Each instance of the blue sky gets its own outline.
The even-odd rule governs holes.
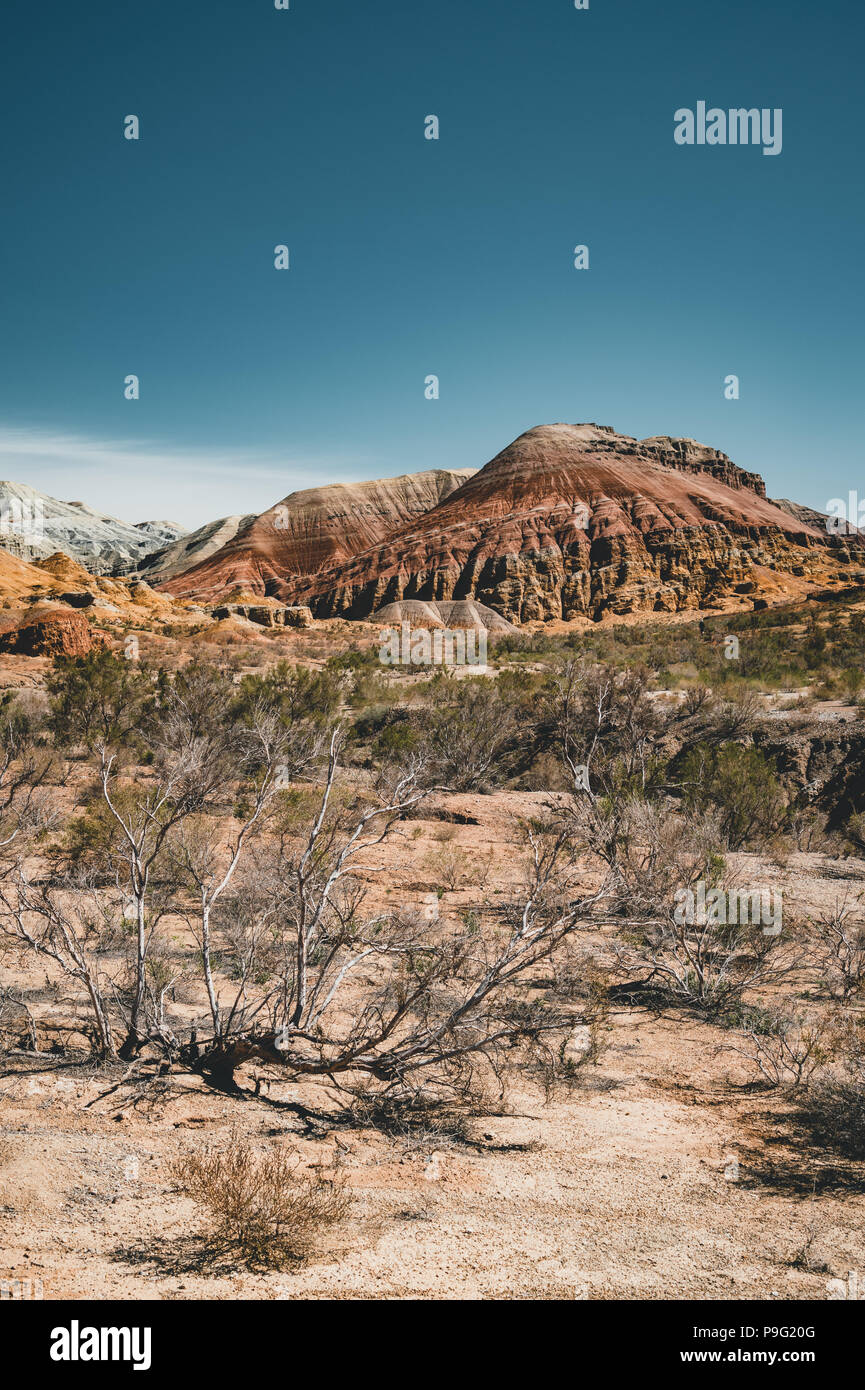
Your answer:
[[[293,0],[287,13],[268,0],[6,1],[3,14],[0,101],[4,205],[0,241],[4,270],[0,389],[0,474],[138,520],[159,515],[194,526],[223,513],[262,509],[297,487],[439,467],[479,467],[520,432],[542,422],[594,420],[633,435],[692,435],[766,476],[769,493],[819,505],[865,483],[862,418],[863,16],[856,0],[729,0],[721,6],[693,0],[591,0],[588,12],[562,0]],[[719,107],[783,108],[783,152],[773,159],[754,147],[677,147],[672,113],[702,100]],[[291,271],[273,270],[273,246],[290,246]],[[576,243],[590,246],[590,271],[572,268]],[[123,118],[140,116],[141,140],[123,139]],[[440,117],[440,141],[424,140],[424,116]],[[726,374],[740,376],[740,400],[723,399]],[[126,374],[140,376],[141,399],[124,400]],[[424,399],[426,375],[440,377],[440,400]]]

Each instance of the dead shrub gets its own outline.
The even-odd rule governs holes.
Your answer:
[[[494,862],[494,856],[492,851],[470,853],[455,843],[443,843],[439,851],[426,857],[425,866],[430,872],[437,887],[453,891],[466,887],[485,887]]]
[[[346,1115],[359,1128],[370,1128],[398,1140],[409,1150],[427,1150],[431,1145],[453,1147],[472,1143],[471,1119],[494,1109],[493,1103],[476,1087],[457,1097],[423,1090],[393,1094],[381,1094],[365,1078],[354,1085],[341,1087],[347,1100]]]
[[[859,1013],[841,1016],[838,1038],[838,1073],[811,1086],[799,1100],[798,1120],[815,1144],[860,1162],[865,1160],[865,1021]]]
[[[761,1009],[746,1018],[739,1041],[722,1049],[735,1052],[747,1059],[764,1083],[773,1088],[794,1088],[810,1084],[838,1058],[844,1034],[843,1023],[834,1017],[805,1016],[792,1009]]]
[[[799,1245],[791,1255],[788,1262],[792,1268],[812,1273],[831,1273],[829,1267],[819,1254],[819,1242],[824,1233],[822,1225],[814,1220],[806,1225]]]
[[[351,1204],[343,1176],[334,1168],[328,1176],[301,1170],[299,1156],[276,1146],[259,1155],[249,1143],[235,1136],[223,1151],[213,1147],[181,1156],[172,1166],[172,1174],[179,1188],[208,1212],[218,1244],[235,1248],[248,1266],[280,1268],[309,1258],[324,1233],[345,1219]]]
[[[854,905],[846,903],[837,904],[832,912],[810,924],[812,934],[808,946],[808,955],[832,995],[839,999],[847,1001],[861,996],[865,990],[865,924],[862,917],[862,895],[858,895]]]
[[[551,957],[549,965],[548,996],[551,1000],[562,1002],[579,1002],[593,1005],[594,1009],[609,1002],[609,991],[621,973],[615,953],[595,947],[587,948],[580,942],[565,940]]]

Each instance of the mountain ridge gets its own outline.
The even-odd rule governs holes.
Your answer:
[[[119,575],[133,568],[142,557],[176,540],[184,534],[184,529],[171,522],[147,521],[135,524],[122,521],[80,501],[61,501],[26,484],[0,480],[0,547],[25,562],[47,559],[59,550],[81,563],[93,574]]]
[[[221,548],[158,586],[178,598],[217,599],[236,589],[263,597],[288,574],[311,574],[324,565],[346,559],[380,541],[403,524],[426,513],[470,476],[471,470],[438,469],[357,483],[336,483],[294,492],[241,527]]]
[[[308,604],[317,617],[366,618],[386,604],[405,600],[438,601],[473,599],[517,622],[718,606],[733,594],[760,590],[765,571],[821,581],[829,570],[865,559],[858,537],[838,541],[813,524],[769,501],[762,477],[739,468],[722,452],[689,439],[660,436],[641,441],[589,423],[537,426],[517,438],[425,516],[351,559],[322,567],[312,576],[296,576],[273,582],[268,591],[285,602]]]

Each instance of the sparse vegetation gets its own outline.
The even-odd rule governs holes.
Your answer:
[[[17,981],[0,992],[0,1039],[12,1066],[54,1058],[109,1074],[129,1103],[165,1106],[183,1076],[223,1097],[233,1132],[185,1153],[172,1170],[176,1186],[206,1214],[210,1243],[250,1269],[295,1268],[327,1246],[330,1232],[352,1225],[346,1176],[309,1168],[284,1141],[265,1147],[237,1129],[240,1097],[294,1107],[314,1134],[325,1093],[333,1123],[423,1157],[427,1182],[438,1182],[439,1154],[483,1149],[485,1117],[507,1112],[511,1092],[528,1090],[547,1108],[618,1083],[607,1073],[608,1045],[625,1015],[706,1031],[706,1056],[726,1058],[744,1095],[778,1096],[804,1162],[865,1162],[865,1076],[861,1063],[865,920],[856,890],[865,804],[865,725],[819,720],[820,700],[859,700],[862,686],[840,664],[865,654],[865,624],[828,601],[805,614],[776,610],[671,627],[653,625],[496,639],[488,677],[382,671],[370,646],[332,647],[311,631],[312,666],[236,646],[188,662],[155,647],[143,663],[106,653],[55,662],[43,695],[3,695],[0,770],[0,944]],[[750,897],[759,885],[784,884],[783,924],[765,933],[757,920],[681,914],[682,896]],[[835,886],[819,911],[799,906],[790,889],[803,859]],[[790,1266],[805,1276],[821,1268],[805,1239]],[[724,657],[724,632],[740,637],[739,663]]]

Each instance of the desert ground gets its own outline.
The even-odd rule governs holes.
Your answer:
[[[612,933],[589,922],[574,935],[579,961],[603,978],[604,1005],[594,1019],[592,1052],[554,1078],[516,1058],[455,1111],[377,1112],[337,1077],[290,1077],[261,1058],[239,1064],[232,1093],[148,1046],[126,1060],[95,1058],[85,1047],[87,999],[47,961],[21,951],[4,952],[0,1175],[0,1279],[35,1288],[47,1299],[827,1299],[832,1284],[865,1265],[865,1151],[834,1136],[808,1109],[809,1086],[769,1085],[750,1062],[734,1023],[646,990],[647,971],[616,955]],[[392,835],[362,856],[358,871],[373,912],[415,911],[433,904],[437,931],[475,914],[483,929],[525,890],[527,853],[519,832],[563,793],[531,769],[521,784],[439,793],[401,818]],[[176,1181],[176,1162],[182,1155],[239,1141],[255,1155],[280,1148],[308,1175],[338,1175],[350,1199],[348,1214],[299,1259],[268,1269],[213,1241],[201,1208]],[[301,632],[262,633],[251,624],[232,619],[189,634],[140,625],[141,660],[181,669],[193,658],[217,660],[238,680],[285,659],[315,673],[347,646],[368,654],[377,641],[374,627],[330,621]],[[734,880],[779,889],[799,922],[857,905],[865,884],[865,860],[842,832],[812,830],[796,839],[774,835],[727,856]],[[789,719],[823,742],[859,733],[862,711],[840,677],[823,670],[819,679],[750,680],[764,724]],[[758,983],[747,997],[752,1007],[803,1003],[824,1014],[836,1006],[818,967],[803,960],[779,982]],[[554,956],[528,972],[518,989],[532,999],[582,999],[572,966]],[[3,690],[42,703],[51,659],[6,654],[0,676]],[[672,707],[698,679],[686,659],[654,683],[651,698]],[[202,990],[184,977],[175,993],[176,1013],[186,1023],[201,1016]],[[70,816],[86,772],[73,761],[59,794]],[[517,656],[526,679],[544,672],[550,655],[528,649]],[[193,938],[176,921],[169,933],[177,953],[189,955]],[[400,676],[400,701],[424,677],[424,672]],[[546,634],[552,642],[591,625],[577,623]],[[676,632],[686,616],[656,625],[655,635]],[[486,677],[495,681],[510,659],[500,655]],[[598,879],[588,860],[580,872],[586,885]],[[814,619],[805,613],[791,631],[806,632]],[[844,609],[844,622],[856,621],[856,604]],[[828,632],[838,615],[820,611]]]

